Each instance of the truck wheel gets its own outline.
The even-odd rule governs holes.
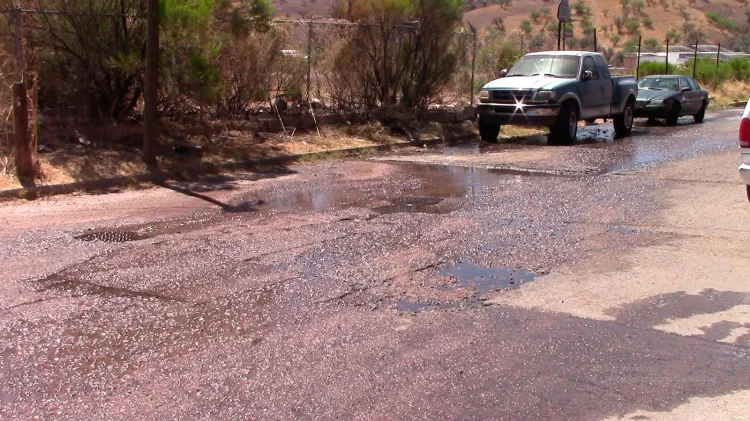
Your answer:
[[[626,103],[625,108],[621,114],[614,116],[613,121],[616,135],[621,137],[628,136],[632,132],[632,128],[634,119],[633,108],[634,103],[632,99]]]
[[[702,123],[704,120],[706,110],[707,106],[705,102],[704,102],[701,107],[701,108],[698,113],[694,115],[694,121],[697,123]]]
[[[678,121],[680,115],[681,107],[679,103],[675,103],[672,108],[668,113],[666,117],[666,121],[668,126],[673,126],[677,125]]]
[[[562,105],[556,124],[551,129],[552,131],[550,140],[554,143],[563,144],[569,144],[574,142],[577,136],[578,122],[577,108],[571,102],[567,102]]]
[[[480,120],[479,125],[479,131],[481,140],[488,142],[497,142],[497,138],[498,138],[501,126],[498,124],[493,124],[485,123]]]

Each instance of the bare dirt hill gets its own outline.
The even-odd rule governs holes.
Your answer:
[[[750,0],[627,0],[631,11],[629,20],[637,20],[641,23],[639,30],[644,39],[655,38],[663,43],[667,30],[674,29],[684,37],[683,23],[688,16],[691,23],[705,35],[704,43],[714,43],[726,40],[730,32],[722,31],[707,18],[706,13],[711,12],[734,21],[739,25],[749,19],[745,12],[750,6]],[[508,0],[467,0],[467,9],[463,21],[468,22],[483,31],[494,26],[497,18],[502,18],[506,31],[518,30],[524,20],[530,20],[531,13],[548,7],[551,20],[541,19],[532,23],[534,32],[538,32],[554,20],[558,1],[554,0],[511,0],[509,5],[502,5],[492,3],[506,3]],[[610,36],[618,31],[614,24],[616,17],[622,16],[623,7],[622,0],[583,0],[590,11],[590,22],[597,28],[600,44],[611,45]],[[335,0],[273,0],[277,17],[308,17],[329,15]],[[625,41],[630,35],[624,27],[620,36]],[[634,10],[639,3],[643,5],[639,12]],[[571,0],[572,7],[581,0]],[[646,26],[649,19],[652,23]],[[682,43],[690,43],[683,39]]]

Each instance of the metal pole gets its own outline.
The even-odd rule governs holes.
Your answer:
[[[22,36],[22,12],[20,8],[13,9],[13,19],[15,27],[15,49],[16,69],[19,77],[18,80],[23,81],[24,64],[23,63]]]
[[[158,141],[157,103],[158,99],[158,69],[159,47],[159,0],[148,0],[146,61],[144,99],[145,107],[144,114],[144,132],[143,159],[148,167],[155,167],[157,163],[156,158],[156,148]]]
[[[312,47],[312,40],[313,30],[312,21],[308,21],[308,26],[307,61],[307,83],[306,81],[307,87],[307,97],[308,103],[311,99],[310,91],[311,89],[311,69]]]
[[[593,30],[594,43],[594,47],[593,51],[596,52],[598,51],[597,44],[597,30],[595,27]]]
[[[666,43],[665,65],[665,74],[669,75],[669,38],[667,38]]]
[[[639,36],[638,48],[637,57],[637,63],[636,76],[636,80],[638,80],[640,76],[639,75],[640,64],[641,48],[641,42],[642,38],[643,37]]]
[[[561,43],[562,25],[562,21],[558,21],[558,25],[557,44],[557,50],[560,51],[561,47]]]
[[[562,50],[565,51],[566,31],[566,22],[563,21],[562,40]]]
[[[719,42],[718,44],[716,60],[716,67],[718,68],[720,61],[720,55],[721,47],[721,43]]]
[[[477,47],[477,35],[475,30],[473,26],[471,27],[472,31],[473,45],[472,51],[471,70],[471,75],[470,98],[470,106],[474,106],[474,94],[475,72],[475,67]]]
[[[695,44],[694,60],[693,73],[693,79],[695,79],[696,75],[697,56],[698,52],[698,40],[696,37]]]

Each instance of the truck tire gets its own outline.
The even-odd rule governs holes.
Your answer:
[[[620,137],[627,136],[631,134],[633,125],[634,117],[634,102],[632,98],[628,100],[622,113],[614,116],[613,121],[616,135]]]
[[[501,126],[498,124],[493,124],[482,122],[480,118],[479,127],[479,131],[481,140],[488,142],[497,142]]]
[[[559,144],[570,144],[576,141],[578,125],[578,117],[577,108],[573,102],[567,102],[562,105],[556,124],[551,129],[551,135],[550,139],[552,143]]]
[[[677,125],[679,118],[681,109],[681,105],[679,103],[675,103],[672,108],[667,114],[666,118],[666,122],[668,126],[673,126]]]

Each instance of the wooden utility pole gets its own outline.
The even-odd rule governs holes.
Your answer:
[[[23,179],[34,175],[34,160],[35,154],[29,130],[28,103],[27,92],[26,87],[24,82],[18,82],[13,84],[13,94],[14,108],[13,112],[14,120],[14,130],[15,134],[14,138],[15,160],[17,173],[20,179]]]
[[[146,61],[144,99],[145,104],[144,127],[143,159],[147,166],[151,168],[157,166],[156,155],[156,151],[159,137],[157,116],[158,86],[159,31],[158,0],[148,0]]]

